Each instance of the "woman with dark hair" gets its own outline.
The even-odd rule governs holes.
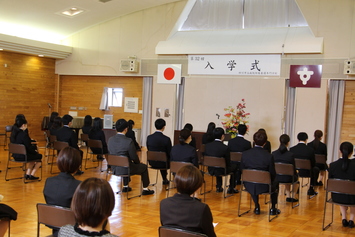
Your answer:
[[[50,116],[49,121],[47,127],[48,131],[49,130],[52,128],[54,121],[55,118],[59,116],[59,113],[57,112],[52,112]]]
[[[193,127],[192,124],[188,123],[186,123],[183,128],[183,129],[187,129],[190,130],[191,134],[191,140],[188,144],[196,149],[196,141],[195,137],[192,136]]]
[[[115,199],[113,191],[110,185],[106,180],[92,177],[85,180],[78,186],[74,194],[71,205],[71,209],[73,210],[75,217],[77,223],[73,226],[69,225],[60,228],[59,235],[61,237],[84,236],[118,237],[109,232],[109,226],[108,219],[112,214],[115,204]]]
[[[213,130],[217,127],[216,126],[214,122],[210,122],[208,125],[207,130],[205,134],[203,134],[202,140],[202,144],[206,144],[210,142],[213,142],[214,140]]]
[[[314,133],[314,140],[307,144],[309,146],[314,149],[315,153],[316,154],[325,155],[326,160],[327,158],[327,145],[321,142],[323,136],[323,132],[320,130],[316,130]],[[319,176],[319,180],[317,183],[318,186],[322,186],[323,184],[323,182],[322,181],[325,174],[325,170],[329,169],[328,168],[327,164],[324,164],[316,163],[316,167],[318,167],[320,171]]]
[[[71,203],[73,195],[76,189],[81,182],[81,181],[75,179],[73,175],[78,171],[81,164],[81,157],[79,152],[77,149],[70,147],[65,147],[59,152],[57,160],[57,165],[60,171],[60,173],[56,176],[47,178],[43,191],[44,197],[47,204],[55,205],[70,208]],[[57,229],[53,229],[53,235],[58,236],[59,229],[55,228]]]
[[[53,123],[51,127],[49,129],[51,135],[56,135],[56,133],[62,126],[62,118],[58,116],[55,119],[54,117]]]
[[[174,181],[178,192],[172,197],[167,198],[161,201],[160,206],[160,221],[163,226],[170,226],[205,234],[210,237],[215,237],[216,235],[214,231],[212,214],[208,205],[199,201],[195,198],[191,197],[203,184],[203,177],[200,171],[194,166],[187,165],[180,168],[175,177]]]
[[[100,140],[102,143],[102,150],[101,152],[100,148],[91,148],[92,152],[96,153],[100,153],[103,152],[103,154],[107,154],[108,152],[108,150],[105,135],[102,129],[103,129],[103,122],[101,118],[97,117],[94,118],[93,126],[89,133],[89,139],[94,140]],[[97,159],[101,159],[102,161],[103,157],[98,156]]]
[[[93,121],[91,116],[90,115],[86,115],[84,119],[84,126],[82,128],[82,132],[85,134],[89,134],[89,133],[92,128],[92,123]]]
[[[179,144],[173,146],[171,150],[170,157],[170,161],[189,162],[193,164],[197,167],[198,167],[198,159],[196,150],[193,146],[189,145],[189,144],[191,140],[191,131],[188,129],[183,129],[180,131],[179,140]]]
[[[127,132],[125,136],[131,138],[134,144],[137,151],[141,151],[141,148],[136,140],[135,133],[133,130],[133,128],[135,124],[133,120],[128,120],[128,128]]]
[[[13,126],[13,127],[10,139],[11,143],[19,144],[23,144],[25,146],[27,154],[27,161],[31,161],[27,163],[27,169],[26,174],[24,178],[26,179],[33,180],[39,179],[40,178],[34,176],[36,172],[41,165],[41,163],[39,162],[35,162],[32,160],[40,160],[42,159],[42,155],[38,153],[37,148],[37,146],[32,144],[27,132],[26,133],[27,127],[27,122],[26,120],[22,118],[18,118]],[[25,156],[20,154],[13,154],[14,159],[18,161],[23,161],[25,160]]]
[[[267,140],[264,145],[263,148],[269,152],[271,155],[271,143]],[[264,132],[266,135],[266,139],[267,137],[266,130],[264,128],[260,128],[257,132]],[[253,143],[253,148],[255,145],[255,143]]]
[[[295,166],[295,158],[293,153],[288,150],[290,139],[290,137],[286,134],[284,134],[279,137],[280,144],[279,148],[273,152],[272,153],[274,160],[275,163],[280,162],[278,163],[292,164],[294,168],[294,174],[292,178],[292,176],[282,175],[277,175],[276,178],[279,182],[284,183],[290,183],[294,182],[298,180],[298,175]],[[298,183],[293,186],[292,194],[293,193],[291,198],[290,188],[292,186],[289,184],[285,185],[285,190],[287,198],[286,199],[287,202],[297,202],[298,200],[294,198],[297,191],[299,186],[299,184]]]
[[[348,142],[343,142],[340,146],[340,150],[342,157],[335,161],[330,164],[329,171],[329,178],[349,180],[355,181],[355,160],[350,158],[353,152],[354,148],[352,143]],[[340,208],[342,219],[342,224],[345,228],[347,226],[351,228],[355,227],[354,221],[355,211],[355,206],[350,207],[350,215],[349,222],[347,219],[347,210],[349,207],[345,205],[346,206],[340,206]],[[348,204],[355,205],[355,195],[349,195],[343,194],[331,193],[332,201],[343,204]]]

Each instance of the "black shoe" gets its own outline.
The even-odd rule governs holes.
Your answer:
[[[28,175],[30,176],[26,179],[33,180],[38,180],[39,178],[40,177],[36,177],[32,175]]]
[[[75,175],[82,175],[84,172],[80,170],[78,170]]]
[[[30,177],[30,175],[25,174],[24,177],[24,179],[28,180]]]
[[[260,207],[255,207],[254,212],[256,215],[260,215]]]
[[[218,193],[223,192],[223,188],[221,187],[216,187],[216,192]]]
[[[298,199],[292,198],[286,198],[286,202],[298,202]]]
[[[169,185],[169,182],[171,181],[167,180],[163,180],[162,183],[164,185]]]
[[[307,192],[307,195],[311,196],[316,195],[319,193],[315,192],[315,191],[312,186]]]
[[[104,160],[104,157],[101,155],[97,155],[97,160],[101,160],[100,161]]]
[[[132,188],[130,187],[123,187],[122,192],[127,192],[132,191]]]
[[[239,193],[239,191],[237,189],[233,188],[229,188],[227,191],[228,194]]]
[[[277,215],[281,213],[281,211],[279,209],[275,208],[271,208],[270,211],[270,215]]]
[[[354,228],[355,226],[354,221],[350,220],[348,224],[349,229],[350,228]]]
[[[345,227],[349,226],[349,222],[345,219],[343,219],[342,222],[343,227]]]
[[[144,190],[142,191],[142,195],[150,195],[154,194],[154,190],[151,190],[147,189],[149,190]]]

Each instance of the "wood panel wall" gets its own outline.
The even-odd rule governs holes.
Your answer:
[[[31,137],[39,141],[44,140],[43,131],[41,131],[41,123],[44,116],[48,116],[49,111],[47,103],[54,104],[55,72],[55,59],[45,58],[3,51],[0,51],[0,133],[3,133],[5,125],[12,125],[17,114],[24,114],[28,122],[28,127]],[[3,141],[0,136],[1,141]]]
[[[355,144],[355,81],[346,81],[344,100],[343,115],[342,123],[341,138],[340,142],[347,141],[348,141],[354,144]]]
[[[142,118],[142,114],[138,113],[128,113],[124,112],[124,107],[110,107],[110,111],[103,111],[99,109],[102,93],[104,87],[123,88],[123,97],[133,97],[138,98],[138,109],[142,110],[143,77],[129,77],[107,76],[86,76],[62,75],[60,76],[59,93],[59,98],[58,111],[61,116],[68,113],[71,111],[76,111],[79,117],[83,117],[86,115],[90,115],[93,117],[99,117],[103,118],[104,114],[112,114],[115,122],[118,119],[123,118],[127,120],[132,119],[135,123],[135,128],[141,128]],[[85,107],[87,110],[78,110],[79,107]],[[77,110],[70,110],[70,107],[77,107]]]

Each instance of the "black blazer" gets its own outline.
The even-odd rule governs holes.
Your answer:
[[[56,205],[64,207],[70,208],[71,203],[73,195],[77,187],[81,182],[80,180],[76,180],[72,175],[67,173],[61,172],[56,176],[47,178],[43,191],[44,197],[45,199],[47,204]]]
[[[92,128],[92,126],[83,126],[82,128],[82,132],[85,134],[89,134]]]
[[[293,154],[294,152],[295,158],[310,160],[312,169],[314,167],[316,163],[315,160],[315,153],[313,149],[305,144],[306,143],[298,143],[298,144],[290,148],[290,150]]]
[[[101,130],[90,130],[89,135],[88,133],[89,139],[96,140],[101,140],[103,148],[103,154],[107,154],[108,152],[107,144],[106,142],[106,138],[104,132]],[[100,149],[91,148],[91,150],[95,153],[99,153],[101,152]]]
[[[229,141],[228,142],[228,146],[231,152],[242,152],[248,150],[252,148],[251,146],[251,142],[247,140],[242,137],[237,136]]]
[[[135,132],[131,129],[129,129],[125,135],[126,137],[131,138],[135,146],[136,150],[139,150],[140,152],[141,149],[137,141],[136,140]]]
[[[171,139],[162,133],[163,132],[156,131],[156,132],[152,134],[147,137],[147,147],[149,151],[158,151],[165,152],[167,156],[168,159],[170,159],[170,154],[172,147]]]
[[[215,237],[216,235],[214,231],[213,223],[213,219],[211,211],[208,205],[204,203],[201,203],[198,199],[193,198],[186,194],[177,194],[172,197],[167,198],[161,201],[160,206],[160,221],[163,226],[170,226],[196,232],[203,233],[210,237]]]
[[[178,144],[172,147],[170,155],[170,161],[188,162],[193,163],[197,168],[198,166],[198,158],[197,153],[195,148],[190,145],[185,143],[186,144],[180,145],[182,144]]]
[[[211,156],[223,158],[225,159],[226,165],[227,168],[231,166],[230,161],[230,151],[227,145],[226,145],[221,141],[217,140],[213,140],[215,141],[206,144],[205,147],[205,155],[207,156]],[[211,175],[220,175],[224,173],[223,169],[219,168],[208,167],[208,170]]]
[[[266,171],[270,172],[271,182],[274,183],[276,176],[276,174],[274,160],[273,156],[267,151],[261,147],[255,147],[251,149],[246,151],[245,150],[242,154],[241,163],[240,169],[241,168],[243,174],[243,169],[253,169]],[[266,185],[262,184],[244,183],[245,186],[249,193],[253,195],[258,195],[268,190]]]
[[[205,133],[204,135],[203,133],[202,140],[202,144],[206,144],[214,141],[214,137],[213,134],[211,134]]]
[[[315,153],[316,154],[325,155],[327,158],[327,148],[326,144],[325,144],[321,142],[319,142],[319,144],[317,148],[314,147],[314,141],[311,142],[306,145],[314,149]]]
[[[42,158],[42,155],[37,152],[37,146],[32,144],[31,138],[29,136],[27,132],[20,129],[17,133],[15,137],[11,137],[11,143],[19,144],[23,144],[25,146],[27,155],[27,159],[28,161],[33,160],[37,160]],[[13,154],[14,159],[18,161],[24,161],[26,156],[18,154]]]
[[[74,148],[79,149],[78,144],[78,139],[76,133],[70,128],[66,126],[61,127],[56,133],[57,140],[60,141],[64,142],[68,142],[69,146]]]

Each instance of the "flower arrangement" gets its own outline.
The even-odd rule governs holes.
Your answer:
[[[240,103],[235,107],[230,106],[223,109],[228,113],[224,114],[225,118],[221,120],[223,121],[222,124],[226,131],[226,133],[231,134],[232,138],[236,137],[239,124],[244,124],[246,125],[248,121],[248,117],[251,113],[247,113],[243,110],[246,108],[246,103],[244,99],[242,99],[241,103]]]

